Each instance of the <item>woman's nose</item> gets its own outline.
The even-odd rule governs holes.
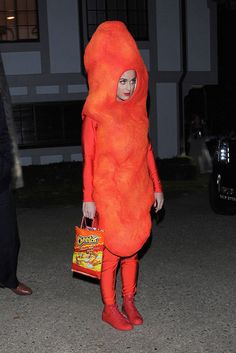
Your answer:
[[[131,83],[128,82],[127,85],[127,89],[130,93],[131,89]]]

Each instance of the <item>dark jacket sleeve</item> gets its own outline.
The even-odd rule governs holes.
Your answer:
[[[11,180],[11,171],[13,159],[12,160],[11,142],[8,131],[5,114],[2,101],[0,96],[0,192],[8,188]]]

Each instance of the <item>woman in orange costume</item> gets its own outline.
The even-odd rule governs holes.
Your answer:
[[[82,112],[83,124],[82,138],[84,158],[83,180],[84,188],[83,216],[94,219],[95,215],[100,229],[105,229],[105,247],[101,279],[101,291],[104,304],[102,319],[118,330],[130,330],[135,325],[142,324],[143,320],[134,303],[138,264],[138,252],[149,237],[151,228],[150,207],[154,205],[156,212],[161,209],[164,201],[161,185],[158,175],[152,150],[148,137],[148,120],[146,108],[146,102],[148,86],[148,76],[147,71],[134,40],[123,23],[118,21],[108,21],[101,24],[93,35],[85,51],[84,62],[88,77],[89,93]],[[116,304],[115,289],[116,273],[119,262],[121,267],[122,290],[123,300],[122,310],[125,316],[119,311]]]

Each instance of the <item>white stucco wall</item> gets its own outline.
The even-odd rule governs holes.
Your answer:
[[[180,15],[179,0],[156,0],[156,19],[157,41],[158,60],[157,67],[158,71],[176,71],[180,70]]]
[[[78,13],[78,0],[47,0],[48,28],[50,61],[51,73],[75,73],[81,71],[80,44]]]
[[[2,58],[6,75],[15,75],[40,74],[41,72],[41,56],[40,52],[32,52],[28,51],[26,52],[10,52],[2,53]]]
[[[158,152],[158,156],[161,158],[171,158],[177,156],[178,146],[178,121],[177,98],[177,89],[175,83],[157,83],[157,95],[158,115],[157,117],[158,121],[157,130]]]
[[[207,71],[211,70],[211,60],[210,25],[210,12],[206,0],[187,0],[186,3],[187,32],[187,39],[188,71]]]

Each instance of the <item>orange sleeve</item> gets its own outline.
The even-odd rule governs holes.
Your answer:
[[[148,157],[148,165],[149,173],[153,182],[154,190],[154,192],[162,192],[162,187],[158,172],[154,156],[152,148],[151,143],[149,143],[148,152],[147,159]]]
[[[82,131],[82,137],[83,159],[83,202],[93,202],[93,166],[95,153],[96,131],[97,127],[97,123],[90,118],[86,117],[83,122]]]

